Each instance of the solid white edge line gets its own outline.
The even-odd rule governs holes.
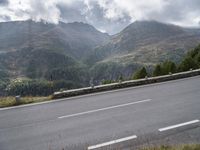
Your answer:
[[[82,115],[93,113],[107,110],[118,108],[127,106],[137,104],[151,101],[153,99],[147,99],[145,100],[137,101],[129,103],[122,104],[113,106],[111,106],[103,108],[92,110],[79,113],[72,114],[58,117],[58,119],[68,118]]]
[[[170,126],[164,128],[160,128],[159,131],[161,132],[173,129],[180,127],[181,127],[193,124],[200,122],[200,120],[195,120],[191,121],[179,124]]]
[[[119,91],[123,92],[123,91],[136,89],[148,87],[153,86],[161,85],[169,83],[178,82],[187,80],[192,79],[199,78],[199,76],[193,76],[195,77],[190,77],[181,79],[173,80],[157,83],[154,83],[145,85],[130,87],[119,89],[109,91],[101,92],[100,92],[89,94],[77,96],[66,98],[59,99],[48,101],[42,102],[31,104],[27,104],[18,106],[14,106],[2,108],[0,108],[0,111],[8,110],[12,109],[16,109],[21,108],[35,106],[40,105],[53,103],[65,101],[70,100],[81,98],[89,97],[90,96],[94,96],[110,93],[121,92]]]
[[[119,139],[111,141],[96,145],[92,146],[90,146],[89,145],[88,150],[91,150],[103,147],[115,144],[130,140],[138,138],[136,137],[138,136],[134,135],[132,136],[131,136]]]

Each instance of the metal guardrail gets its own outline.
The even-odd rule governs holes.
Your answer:
[[[55,92],[53,95],[53,99],[55,99],[69,97],[82,95],[99,92],[108,91],[122,88],[138,86],[143,85],[157,83],[162,82],[179,79],[196,76],[200,75],[200,69],[196,69],[198,70],[190,70],[190,71],[173,74],[170,73],[169,75],[160,76],[156,77],[152,77],[138,80],[133,80],[116,83],[109,84],[105,85],[101,85],[92,87],[89,87],[77,89],[69,90],[61,92]]]

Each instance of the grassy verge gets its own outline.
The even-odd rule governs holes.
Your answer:
[[[8,107],[13,106],[28,104],[42,102],[46,101],[50,101],[51,100],[51,96],[47,97],[23,97],[21,98],[19,103],[16,102],[15,97],[0,97],[0,108]]]
[[[99,150],[200,150],[200,144],[186,144],[182,145],[183,144],[179,145],[162,145],[154,146],[156,145],[148,146],[131,146],[124,149],[125,148],[120,147],[120,145],[116,146],[112,145],[114,146],[103,147],[98,149]],[[87,146],[84,147],[84,148],[80,146],[80,147],[77,145],[72,145],[74,146],[65,147],[61,149],[64,150],[84,150],[82,149],[86,150],[87,148]]]
[[[154,147],[140,149],[143,150],[200,150],[200,144],[193,144],[189,145],[185,145],[173,146],[166,146]]]

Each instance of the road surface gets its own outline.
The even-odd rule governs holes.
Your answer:
[[[196,77],[163,83],[133,88],[129,88],[113,91],[94,94],[61,100],[57,102],[53,102],[37,105],[25,106],[9,109],[0,109],[0,150],[36,150],[91,149],[98,149],[117,146],[126,148],[129,145],[136,145],[147,142],[157,141],[170,138],[180,137],[177,139],[173,139],[173,141],[177,140],[181,141],[184,136],[188,136],[197,140],[196,142],[200,142],[200,76]]]

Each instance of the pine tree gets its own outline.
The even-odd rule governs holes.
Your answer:
[[[161,64],[160,66],[159,64],[157,65],[156,66],[153,72],[153,76],[161,76],[162,74]]]
[[[196,61],[195,62],[195,58],[194,60],[193,58],[189,56],[190,57],[187,57],[183,60],[179,66],[179,69],[177,70],[182,71],[189,71],[191,69],[197,69],[198,67],[198,65]]]
[[[135,73],[133,77],[133,79],[140,79],[144,78],[148,75],[145,67],[142,68]]]
[[[176,64],[174,62],[170,61],[165,61],[162,65],[161,71],[162,69],[162,75],[166,75],[170,73],[171,71],[171,73],[175,73],[177,69],[176,68]]]

